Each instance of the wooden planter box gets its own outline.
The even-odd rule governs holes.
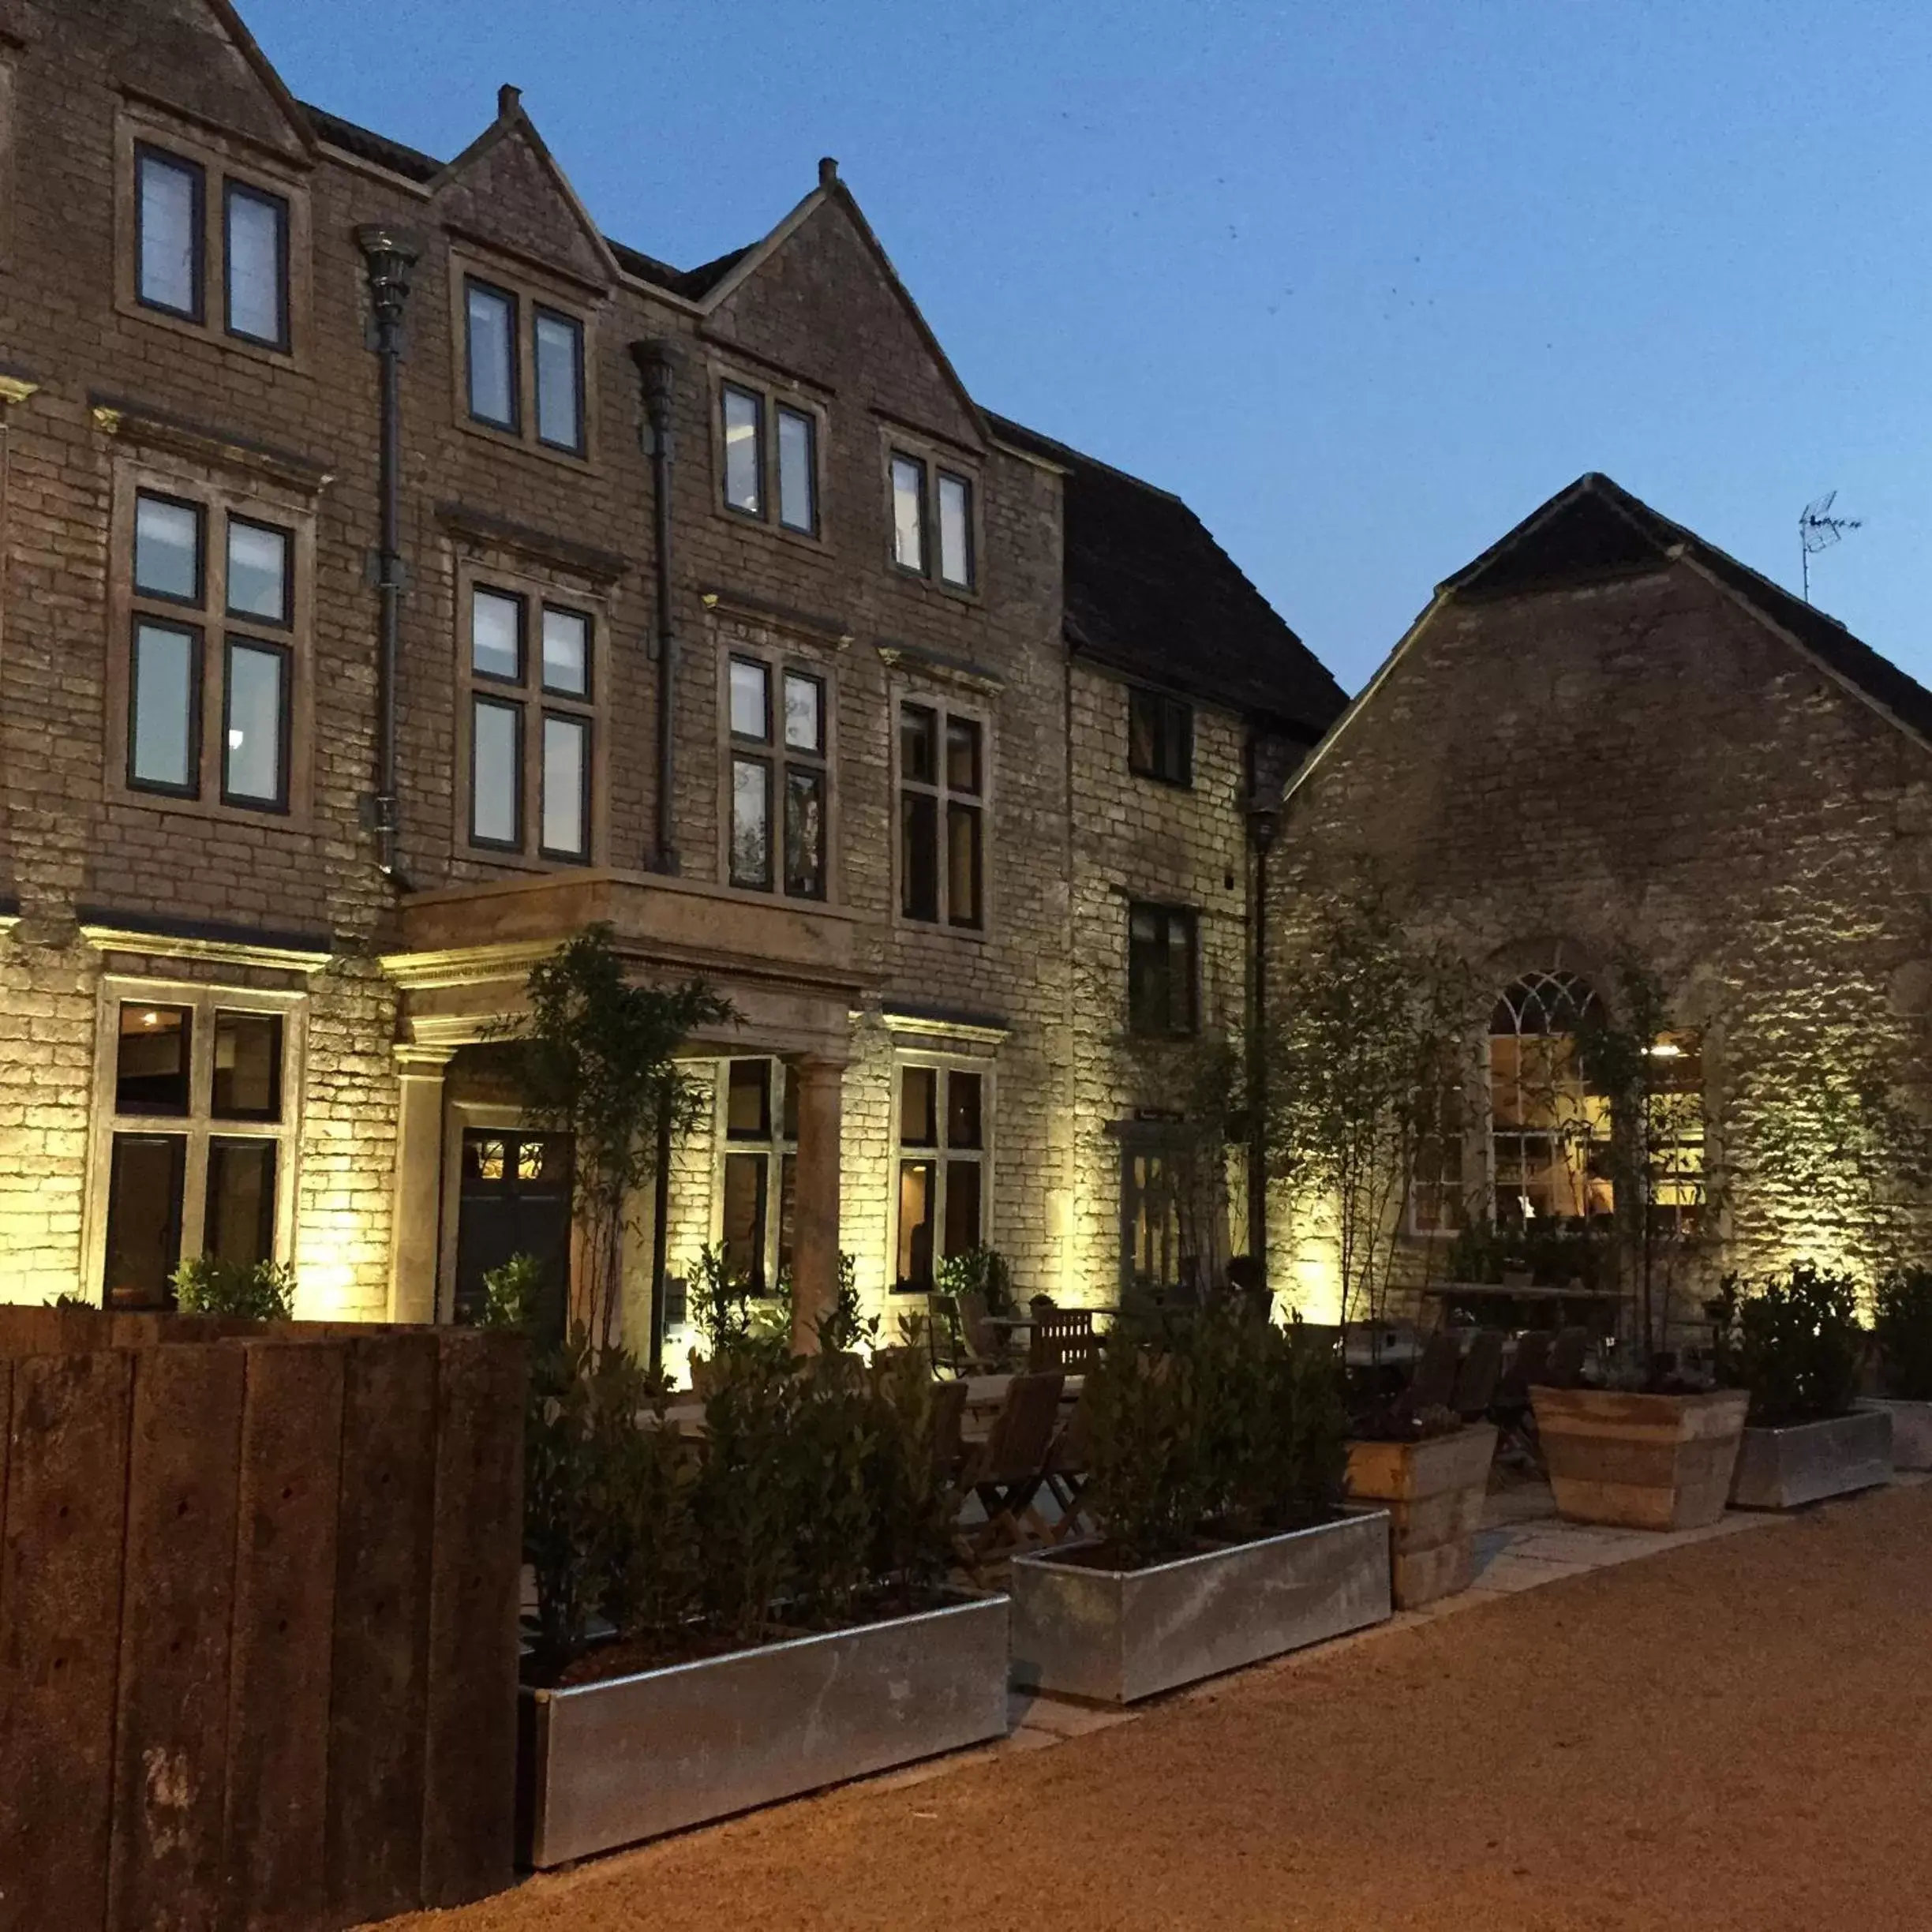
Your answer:
[[[517,1829],[521,1863],[545,1868],[1002,1735],[1007,1731],[1008,1599],[975,1597],[927,1612],[564,1689],[522,1690]]]
[[[1892,1447],[1893,1469],[1900,1470],[1932,1470],[1932,1402],[1874,1397],[1859,1402],[1860,1410],[1881,1410],[1891,1416],[1893,1428]]]
[[[1733,1505],[1746,1508],[1782,1510],[1889,1482],[1893,1471],[1892,1417],[1883,1410],[1861,1409],[1844,1416],[1784,1428],[1746,1428],[1729,1497]]]
[[[1396,1608],[1412,1608],[1468,1588],[1473,1575],[1473,1537],[1481,1522],[1497,1433],[1495,1425],[1483,1422],[1445,1436],[1407,1442],[1357,1441],[1349,1446],[1348,1485],[1351,1500],[1384,1504],[1390,1518],[1392,1596]]]
[[[1013,1680],[1019,1687],[1123,1704],[1383,1620],[1391,1614],[1387,1513],[1379,1509],[1357,1512],[1316,1527],[1208,1552],[1135,1571],[1105,1570],[1068,1559],[1078,1552],[1016,1558],[1012,1565]]]
[[[1559,1514],[1571,1521],[1670,1531],[1707,1526],[1720,1518],[1728,1497],[1749,1398],[1743,1390],[1675,1395],[1534,1387],[1530,1391],[1539,1438]]]

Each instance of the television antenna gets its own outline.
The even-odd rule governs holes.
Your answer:
[[[1847,532],[1862,527],[1863,520],[1832,514],[1837,492],[1834,489],[1807,505],[1798,519],[1801,544],[1801,571],[1804,601],[1810,603],[1809,569],[1810,557],[1836,545]]]

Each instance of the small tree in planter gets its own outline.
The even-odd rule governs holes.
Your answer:
[[[594,1347],[614,1339],[619,1309],[623,1243],[631,1197],[654,1174],[661,1123],[668,1121],[673,1140],[690,1133],[709,1104],[708,1089],[679,1066],[676,1050],[695,1031],[734,1017],[731,1005],[698,980],[668,988],[630,983],[608,925],[590,926],[531,969],[527,980],[528,1017],[515,1028],[517,1077],[526,1112],[534,1125],[570,1136],[572,1148],[574,1215],[582,1237],[576,1304]]]
[[[1013,1562],[1015,1674],[1022,1683],[1124,1702],[1378,1619],[1389,1611],[1387,1518],[1341,1514],[1345,1422],[1335,1353],[1325,1338],[1252,1320],[1236,1308],[1210,1307],[1165,1335],[1125,1321],[1118,1325],[1082,1393],[1091,1428],[1090,1483],[1082,1503],[1101,1526],[1099,1542]]]
[[[1333,1230],[1342,1320],[1381,1320],[1395,1275],[1406,1209],[1426,1148],[1461,1130],[1461,1121],[1445,1119],[1446,1096],[1458,1094],[1473,1005],[1467,969],[1445,950],[1420,945],[1406,934],[1381,892],[1369,890],[1323,912],[1309,945],[1293,957],[1270,995],[1276,1016],[1262,1050],[1269,1172],[1284,1185],[1297,1216],[1326,1215]]]
[[[1892,1471],[1890,1416],[1855,1407],[1867,1338],[1859,1320],[1859,1291],[1852,1278],[1798,1264],[1787,1274],[1741,1294],[1736,1278],[1728,1278],[1713,1310],[1719,1320],[1721,1353],[1750,1395],[1750,1408],[1731,1499],[1744,1507],[1784,1508],[1889,1480]]]
[[[182,1313],[269,1321],[292,1320],[297,1279],[289,1264],[266,1260],[243,1264],[207,1255],[180,1264],[170,1279]]]

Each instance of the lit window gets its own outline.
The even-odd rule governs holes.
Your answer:
[[[225,803],[280,810],[287,803],[288,653],[285,646],[263,641],[230,638],[226,644],[222,795]]]
[[[962,477],[942,471],[938,475],[938,489],[940,575],[943,582],[958,587],[972,588],[975,575],[971,485]]]
[[[1184,1037],[1196,1032],[1196,923],[1195,913],[1189,908],[1136,904],[1129,912],[1129,1003],[1130,1029],[1136,1035],[1155,1037]]]
[[[286,530],[232,515],[228,519],[225,608],[229,616],[260,620],[281,627],[292,622],[291,536]]]
[[[900,912],[906,919],[975,929],[983,926],[984,817],[983,728],[979,721],[930,705],[903,703],[900,713]]]
[[[762,1294],[789,1277],[796,1207],[797,1121],[796,1086],[782,1062],[759,1058],[729,1061],[725,1066],[725,1135],[720,1178],[721,1241],[726,1269],[732,1278]]]
[[[204,174],[200,166],[143,146],[136,152],[137,245],[137,294],[144,305],[197,321],[203,318],[202,279]]]
[[[1533,973],[1514,983],[1497,1002],[1490,1024],[1489,1054],[1495,1218],[1499,1224],[1577,1222],[1612,1212],[1613,1204],[1608,1163],[1610,1121],[1608,1099],[1592,1091],[1578,1046],[1578,1034],[1598,1020],[1601,1009],[1594,991],[1581,975],[1561,972]]]
[[[901,1291],[931,1289],[938,1257],[963,1254],[983,1245],[985,1234],[986,1084],[983,1075],[962,1069],[907,1065],[900,1069],[895,1288]]]
[[[518,301],[511,294],[473,279],[466,282],[466,356],[469,410],[473,417],[487,425],[514,432],[519,424],[516,344]]]
[[[107,1206],[103,1294],[108,1307],[162,1309],[173,1303],[172,1274],[184,1258],[203,1253],[245,1264],[276,1256],[279,1186],[295,1125],[285,1101],[287,1035],[283,1014],[233,1004],[238,995],[208,991],[184,1004],[122,998],[114,1009],[114,1055],[111,1122],[107,1131]],[[193,1050],[204,1028],[212,1039],[204,1061]],[[201,1185],[189,1193],[190,1174],[200,1174]]]
[[[539,440],[554,447],[581,455],[585,447],[582,400],[583,331],[578,321],[553,311],[537,307],[534,313],[537,432]]]
[[[225,231],[226,326],[227,333],[279,349],[287,347],[287,277],[289,211],[286,199],[230,180],[225,187]]]
[[[919,459],[894,454],[890,464],[894,563],[903,570],[923,575],[926,569],[926,465]]]
[[[722,389],[725,504],[732,509],[754,517],[763,515],[762,398],[755,393],[728,384]]]
[[[733,657],[728,671],[728,722],[732,790],[729,875],[733,886],[761,891],[780,886],[787,897],[822,899],[826,893],[827,748],[825,681],[815,673],[787,667],[778,673],[778,713],[773,720],[773,668],[760,660]],[[774,852],[774,811],[782,812],[781,849]]]
[[[812,415],[780,405],[777,410],[780,522],[787,528],[807,534],[816,534],[815,447],[816,425]]]
[[[1133,773],[1180,786],[1192,785],[1193,711],[1188,703],[1154,691],[1136,688],[1129,692],[1129,767]]]

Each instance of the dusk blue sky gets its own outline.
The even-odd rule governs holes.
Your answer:
[[[1932,6],[1739,0],[1243,4],[1237,0],[242,0],[249,24],[298,95],[447,158],[492,118],[496,84],[509,80],[606,231],[684,267],[755,238],[812,186],[818,156],[832,153],[964,380],[981,402],[1180,493],[1349,690],[1357,688],[1443,578],[1580,472],[1597,468],[1773,578],[1797,587],[1799,511],[1826,489],[1866,525],[1814,566],[1814,600],[1921,678],[1932,683],[1925,609],[1932,521]]]

